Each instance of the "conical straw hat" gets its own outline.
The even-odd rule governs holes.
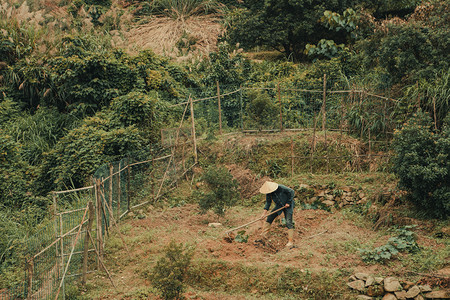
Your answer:
[[[262,186],[260,189],[260,193],[264,194],[268,194],[273,192],[278,189],[278,184],[274,182],[266,181]]]

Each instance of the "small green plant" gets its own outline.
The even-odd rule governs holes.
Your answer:
[[[210,166],[202,178],[210,190],[208,193],[198,192],[193,196],[199,197],[199,205],[203,212],[205,212],[211,208],[218,216],[223,216],[227,207],[233,206],[239,198],[238,184],[237,182],[225,167]]]
[[[150,275],[150,278],[154,286],[161,294],[163,298],[167,300],[172,299],[181,299],[185,286],[186,275],[194,252],[194,248],[185,246],[178,244],[172,240],[164,250],[165,254],[163,257],[158,260]]]
[[[416,234],[412,231],[408,230],[416,226],[406,226],[399,229],[397,229],[398,235],[394,237],[389,238],[388,243],[372,250],[370,249],[359,249],[362,257],[363,261],[368,262],[384,262],[392,258],[400,252],[407,252],[412,253],[416,252],[420,250],[418,245],[416,241]]]
[[[237,242],[243,243],[247,243],[248,241],[248,237],[250,236],[245,234],[246,232],[245,230],[241,230],[240,232],[239,230],[235,238],[236,243]]]

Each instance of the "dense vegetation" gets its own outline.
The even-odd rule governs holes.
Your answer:
[[[159,136],[161,127],[175,127],[183,107],[168,107],[184,101],[189,96],[214,95],[216,82],[230,89],[246,84],[263,84],[274,87],[276,83],[308,87],[320,87],[322,75],[326,73],[330,81],[380,92],[399,99],[394,116],[400,127],[415,111],[420,110],[420,124],[412,122],[405,125],[396,138],[394,149],[398,154],[394,164],[402,187],[409,191],[412,202],[429,210],[432,216],[447,217],[450,211],[450,174],[448,113],[450,96],[449,79],[450,10],[448,1],[357,1],[264,1],[264,6],[258,1],[188,1],[176,9],[174,1],[145,1],[121,2],[77,0],[67,6],[69,14],[59,20],[49,13],[38,24],[25,22],[10,12],[21,3],[0,8],[0,275],[4,274],[20,260],[14,252],[15,242],[28,234],[45,218],[50,202],[49,192],[56,189],[83,186],[101,164],[126,157],[147,158],[160,149]],[[148,50],[131,54],[115,44],[112,32],[127,29],[120,17],[127,13],[132,15],[132,22],[140,22],[147,16],[160,16],[171,11],[171,18],[191,18],[213,14],[220,15],[226,32],[216,50],[203,57],[179,63]],[[244,96],[249,116],[261,126],[270,117],[271,103],[263,92]],[[225,123],[231,128],[239,128],[239,103],[231,101],[223,104]],[[274,61],[254,62],[248,59],[240,47],[249,52],[275,50],[284,54]],[[198,117],[199,121],[207,123],[212,113],[205,107]],[[184,36],[179,42],[193,46],[196,41]],[[35,11],[49,9],[36,2],[30,6]],[[354,111],[354,120],[366,112]],[[54,7],[65,6],[64,0]],[[215,129],[210,123],[204,127]]]

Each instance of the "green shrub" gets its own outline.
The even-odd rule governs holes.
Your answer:
[[[450,212],[450,126],[444,126],[443,130],[439,132],[433,132],[431,118],[426,114],[420,111],[411,118],[400,131],[396,132],[393,145],[396,154],[394,158],[394,171],[399,177],[399,187],[409,192],[408,199],[419,208],[433,216],[447,218]]]
[[[205,212],[210,209],[213,209],[216,214],[220,216],[223,216],[227,207],[233,206],[239,198],[238,183],[236,181],[225,167],[210,166],[202,177],[202,179],[206,184],[210,191],[209,193],[197,192],[196,196],[199,198],[199,205],[203,212]]]
[[[185,287],[185,281],[188,269],[194,252],[194,248],[185,247],[181,244],[177,244],[175,241],[171,241],[165,249],[165,255],[158,260],[150,275],[152,282],[156,289],[158,289],[164,299],[182,299],[182,293]]]
[[[361,249],[359,250],[361,254],[363,261],[368,262],[383,262],[390,259],[396,255],[400,252],[405,252],[413,253],[419,251],[419,247],[416,241],[417,236],[416,236],[415,232],[408,230],[416,226],[406,226],[397,230],[398,236],[389,238],[388,243],[372,250],[370,249]]]
[[[247,93],[249,100],[247,107],[247,112],[250,118],[250,123],[255,123],[257,127],[261,130],[265,127],[273,128],[275,124],[277,115],[279,110],[272,99],[266,92],[262,92],[258,90],[249,90]],[[275,125],[278,126],[278,124]]]

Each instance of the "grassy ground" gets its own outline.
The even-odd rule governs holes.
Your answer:
[[[150,279],[156,262],[164,255],[165,248],[171,240],[196,248],[185,282],[187,288],[184,295],[189,299],[353,299],[357,296],[348,289],[345,283],[350,275],[356,272],[364,272],[379,276],[396,276],[416,282],[423,277],[416,273],[432,273],[448,265],[450,251],[448,235],[439,234],[449,223],[412,218],[413,212],[401,204],[392,208],[399,215],[405,216],[399,225],[404,225],[406,216],[414,225],[421,251],[413,254],[403,253],[385,263],[363,262],[359,252],[361,248],[371,249],[384,244],[396,233],[390,229],[397,224],[393,220],[389,227],[381,227],[377,230],[373,230],[376,203],[371,211],[363,205],[330,211],[296,209],[294,217],[295,225],[295,248],[284,249],[287,238],[285,228],[278,222],[273,226],[268,243],[264,245],[257,242],[262,225],[259,221],[246,228],[247,243],[228,242],[224,239],[226,230],[260,217],[264,200],[260,196],[260,201],[252,205],[233,207],[220,219],[212,213],[201,214],[196,204],[169,207],[162,203],[156,204],[136,213],[134,218],[125,219],[121,224],[121,229],[131,253],[127,254],[118,235],[108,237],[105,254],[108,268],[118,288],[114,290],[105,274],[101,272],[91,277],[82,296],[91,299],[158,299],[158,294]],[[352,182],[369,191],[378,187],[376,183],[390,178],[385,174],[348,174],[331,178],[338,184]],[[288,180],[316,184],[330,180],[329,176],[314,176],[304,174]],[[220,221],[223,225],[217,228],[209,227],[208,223]]]
[[[284,247],[287,241],[286,228],[276,219],[266,242],[259,242],[262,222],[256,222],[245,228],[241,236],[247,238],[247,242],[238,242],[229,238],[225,231],[256,219],[261,215],[265,199],[258,193],[258,188],[271,174],[267,172],[266,162],[276,154],[290,152],[291,137],[264,137],[234,136],[212,143],[206,142],[199,144],[200,152],[198,173],[211,164],[224,164],[239,183],[242,199],[238,205],[229,209],[222,218],[210,212],[202,215],[192,192],[203,187],[194,183],[202,177],[196,174],[193,186],[188,182],[180,183],[177,189],[165,196],[165,200],[133,212],[121,222],[120,229],[130,250],[128,254],[116,231],[106,240],[105,262],[118,289],[113,288],[104,271],[91,275],[86,286],[74,291],[74,299],[160,299],[160,294],[152,280],[157,262],[168,253],[167,246],[171,241],[195,249],[190,266],[186,272],[183,283],[186,288],[183,294],[187,299],[355,299],[356,295],[346,285],[349,276],[356,272],[365,272],[377,276],[395,276],[415,282],[420,280],[439,286],[440,282],[430,282],[428,277],[422,274],[435,272],[449,266],[450,248],[448,222],[421,218],[420,212],[415,211],[407,205],[401,192],[396,187],[396,177],[387,172],[351,172],[345,171],[330,173],[323,172],[315,174],[299,169],[292,177],[288,164],[281,169],[276,181],[294,188],[297,193],[294,217],[295,227],[295,247],[289,250]],[[360,249],[374,249],[387,243],[389,238],[397,236],[395,229],[412,224],[420,250],[414,253],[403,252],[384,262],[363,261]],[[309,194],[304,192],[304,185],[308,185],[307,192],[324,190],[340,191],[349,187],[364,195],[364,201],[343,207],[333,206],[323,210],[300,205],[308,202]],[[348,137],[344,137],[349,151],[363,150],[365,146]],[[294,137],[300,150],[302,141],[309,142],[302,134]],[[215,227],[207,226],[213,222],[220,222],[223,226]],[[377,165],[375,169],[384,170]],[[315,167],[324,169],[324,165]]]

